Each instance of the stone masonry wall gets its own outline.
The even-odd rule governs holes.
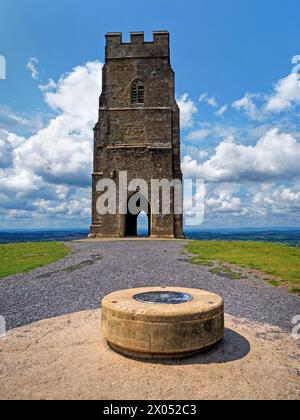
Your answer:
[[[97,214],[96,204],[99,194],[96,190],[96,185],[101,178],[110,178],[118,182],[119,171],[127,171],[129,183],[132,179],[143,179],[147,181],[151,198],[151,179],[181,179],[180,158],[179,109],[175,99],[174,74],[170,64],[169,32],[153,32],[153,42],[144,42],[144,33],[131,33],[131,43],[122,43],[122,33],[107,33],[106,38],[106,61],[103,70],[103,90],[100,98],[99,119],[95,129],[94,157],[93,192],[93,210],[91,232],[90,237],[122,237],[126,235],[126,217],[120,214],[101,216]],[[183,237],[182,216],[172,215],[150,215],[150,236],[155,237]],[[131,104],[131,86],[136,79],[144,84],[144,104]]]

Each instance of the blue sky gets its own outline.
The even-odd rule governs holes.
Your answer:
[[[0,82],[0,227],[23,226],[88,226],[90,205],[89,176],[91,169],[91,130],[96,116],[97,101],[101,88],[101,64],[104,60],[104,36],[107,31],[122,31],[126,41],[130,31],[143,30],[150,41],[152,30],[166,29],[171,32],[172,64],[176,74],[176,92],[182,111],[182,157],[185,176],[202,177],[206,180],[206,212],[205,227],[252,226],[300,226],[300,170],[298,166],[300,131],[300,72],[292,74],[292,58],[300,54],[300,32],[299,25],[300,5],[298,0],[246,0],[126,1],[64,0],[48,2],[44,0],[1,0],[0,29],[0,52],[7,60],[7,79]]]

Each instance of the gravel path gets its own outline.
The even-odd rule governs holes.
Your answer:
[[[231,280],[210,273],[208,268],[191,264],[183,253],[185,242],[165,241],[140,241],[94,242],[70,243],[73,252],[67,258],[54,264],[23,274],[0,280],[0,314],[6,318],[8,329],[26,325],[35,321],[99,307],[100,301],[106,294],[119,289],[147,286],[166,285],[200,288],[222,295],[225,301],[226,313],[235,316],[262,323],[267,323],[291,332],[293,316],[300,315],[300,298],[271,286],[261,280]]]

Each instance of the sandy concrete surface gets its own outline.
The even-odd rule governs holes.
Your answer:
[[[0,340],[0,399],[171,399],[300,399],[300,360],[299,347],[289,334],[278,327],[245,320],[230,315],[226,315],[226,332],[224,341],[211,351],[183,361],[150,362],[146,363],[125,358],[111,351],[100,337],[100,310],[80,312],[37,322],[8,332],[6,336]]]

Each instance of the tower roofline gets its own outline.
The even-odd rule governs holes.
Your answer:
[[[168,58],[170,55],[169,48],[170,50],[170,35],[168,31],[164,30],[153,31],[153,41],[145,41],[145,35],[143,31],[130,32],[130,42],[123,42],[123,36],[122,32],[110,32],[106,33],[106,58],[109,59],[123,58],[144,57],[164,57]]]

